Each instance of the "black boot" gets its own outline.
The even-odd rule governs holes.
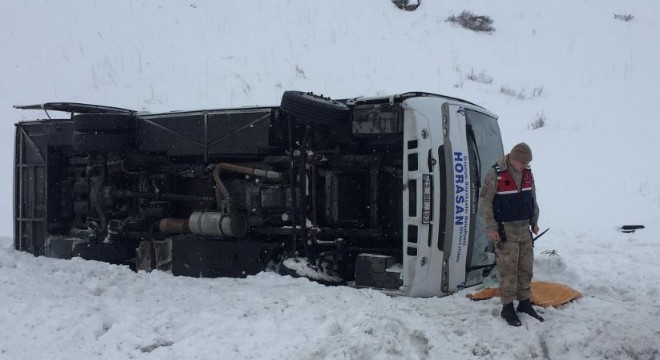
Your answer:
[[[513,303],[509,303],[509,304],[503,306],[502,312],[501,313],[501,317],[506,320],[507,324],[513,326],[521,326],[522,324],[515,311],[514,310]]]
[[[527,314],[535,318],[541,322],[543,322],[544,318],[539,315],[536,312],[532,306],[530,301],[531,300],[528,299],[520,301],[517,307],[517,312],[522,312]]]

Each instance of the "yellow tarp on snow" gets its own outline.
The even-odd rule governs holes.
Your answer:
[[[583,295],[575,290],[563,284],[544,282],[531,282],[531,303],[539,306],[546,307],[552,306],[555,307],[579,298]],[[472,300],[484,300],[499,296],[499,289],[495,288],[489,288],[473,294],[465,295]]]

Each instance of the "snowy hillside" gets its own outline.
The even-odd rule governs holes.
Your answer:
[[[196,1],[4,0],[0,6],[0,70],[1,185],[0,253],[0,359],[372,359],[586,359],[652,359],[660,357],[660,284],[660,167],[655,165],[660,157],[660,117],[656,108],[660,78],[660,2],[640,1],[426,1],[414,12],[400,11],[387,0],[353,1]],[[474,101],[499,115],[506,150],[521,140],[532,146],[541,214],[540,227],[552,229],[536,245],[535,280],[564,282],[585,294],[583,299],[559,309],[544,309],[545,324],[523,316],[523,328],[510,328],[499,317],[499,300],[472,302],[464,297],[473,288],[442,299],[391,298],[375,291],[325,287],[308,281],[265,273],[246,279],[179,279],[163,273],[133,273],[125,268],[77,259],[66,261],[38,258],[11,250],[13,134],[15,122],[44,116],[43,112],[15,111],[11,105],[59,101],[96,103],[153,112],[189,109],[278,104],[283,90],[309,90],[338,98],[419,90],[446,94]],[[465,10],[494,19],[494,33],[471,32],[444,20]],[[647,225],[635,234],[621,234],[616,227],[631,223]],[[631,21],[618,20],[615,15],[634,15]],[[540,117],[545,126],[532,129]]]

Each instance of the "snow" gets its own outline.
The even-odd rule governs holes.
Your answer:
[[[325,273],[321,272],[315,267],[310,266],[306,258],[290,258],[282,261],[282,266],[283,266],[299,276],[307,278],[316,280],[322,283],[336,284],[342,282],[340,277],[331,276]]]
[[[652,359],[660,357],[660,284],[660,167],[655,165],[660,157],[658,99],[660,44],[660,3],[640,0],[521,2],[508,0],[426,1],[414,12],[401,11],[388,1],[212,1],[70,0],[66,2],[5,0],[0,11],[0,92],[1,175],[0,248],[0,359],[473,359]],[[312,91],[336,98],[379,95],[417,90],[435,92],[468,99],[498,114],[506,149],[523,140],[532,146],[541,212],[540,228],[552,228],[535,246],[535,280],[561,282],[581,291],[585,297],[560,308],[543,309],[544,324],[522,315],[523,328],[508,327],[500,317],[498,299],[474,302],[465,298],[472,288],[444,298],[415,299],[389,296],[374,290],[327,286],[266,272],[246,279],[198,279],[175,277],[162,272],[134,273],[127,268],[77,259],[63,261],[34,256],[12,250],[12,177],[14,122],[41,117],[44,113],[11,109],[12,105],[56,101],[88,102],[152,112],[249,105],[277,105],[283,90]],[[474,33],[443,20],[464,10],[494,18],[495,33]],[[616,229],[623,224],[644,224],[647,228],[625,235]],[[533,131],[529,126],[542,114],[546,125]],[[615,20],[614,15],[634,14],[632,21]]]

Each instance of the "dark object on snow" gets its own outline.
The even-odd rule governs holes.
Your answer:
[[[503,306],[503,308],[501,312],[501,317],[506,321],[508,325],[515,326],[521,326],[522,324],[515,311],[514,310],[513,304],[512,302],[508,304]]]
[[[535,243],[535,241],[546,233],[550,228],[549,228],[545,230],[538,235],[534,237],[533,238],[533,243]]]
[[[454,23],[459,25],[464,28],[477,32],[484,32],[491,33],[495,31],[495,28],[491,25],[493,25],[493,21],[489,16],[476,15],[468,11],[463,11],[457,16],[453,15],[447,18],[445,21]]]
[[[408,11],[413,11],[417,9],[421,3],[421,0],[392,0],[392,4],[393,3],[400,9]]]
[[[621,225],[620,231],[624,233],[632,233],[639,229],[643,229],[646,227],[643,225],[623,225],[622,227]]]
[[[544,322],[544,318],[537,314],[531,304],[530,299],[525,299],[527,300],[520,301],[517,307],[517,312],[520,312],[525,313],[535,318],[541,322]]]
[[[614,14],[614,18],[618,20],[621,20],[625,22],[628,22],[634,19],[634,15],[630,14]]]

